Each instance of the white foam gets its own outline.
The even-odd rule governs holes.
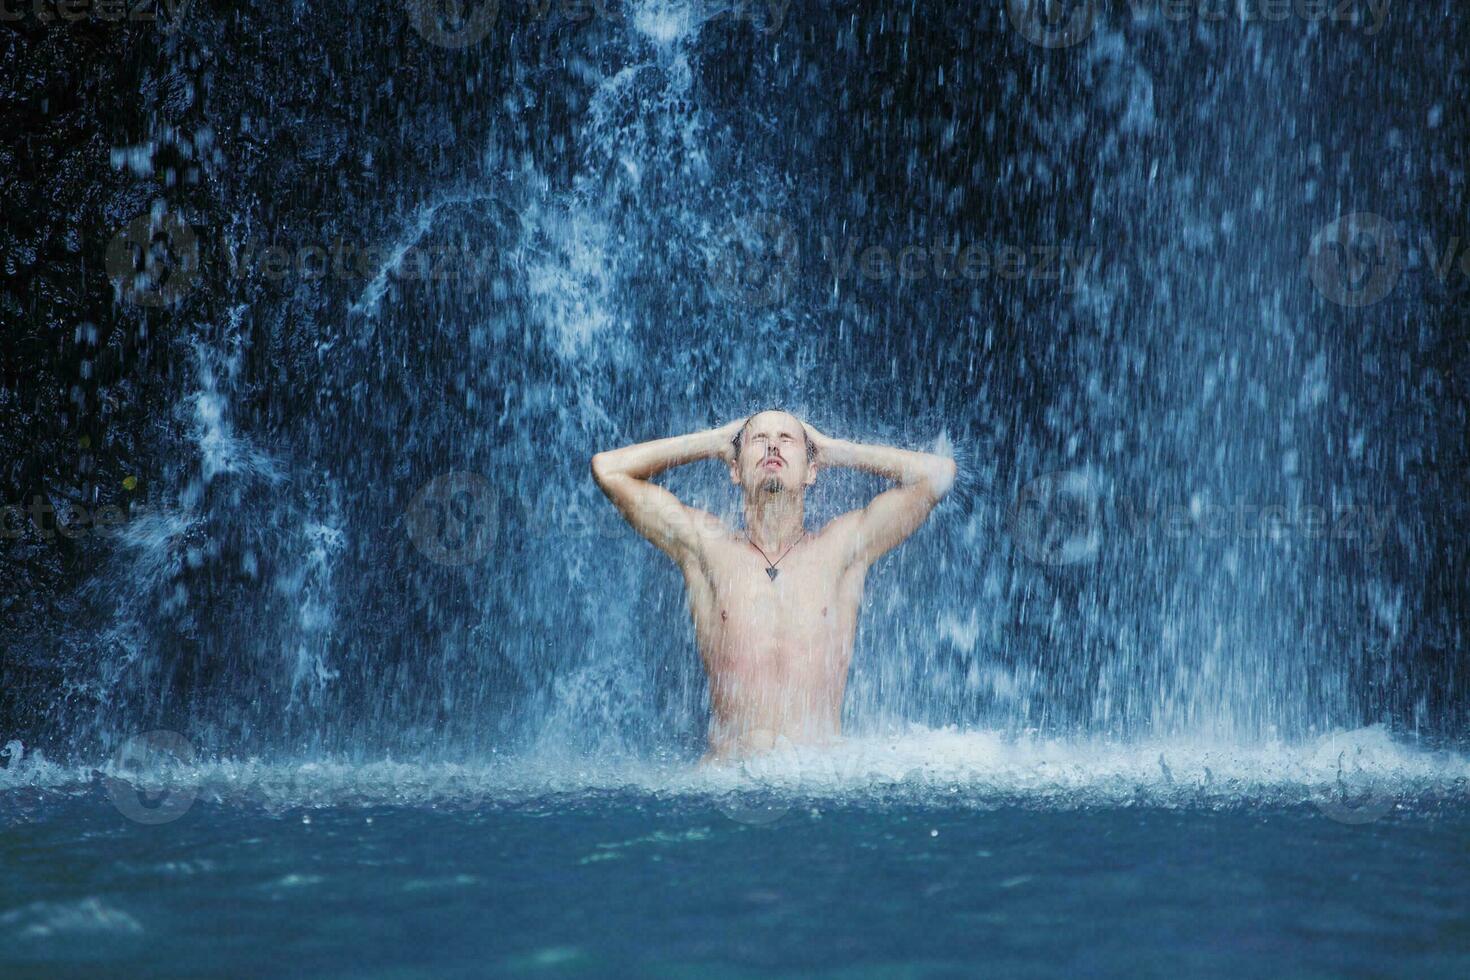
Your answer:
[[[25,939],[40,939],[58,936],[91,937],[102,935],[136,935],[144,933],[143,927],[133,916],[93,896],[73,902],[37,902],[0,913],[0,934]]]
[[[1428,750],[1396,740],[1381,727],[1331,733],[1305,743],[1230,744],[1176,739],[1148,741],[1072,740],[1003,736],[992,732],[918,728],[887,736],[849,738],[830,748],[782,745],[770,753],[730,765],[698,766],[685,760],[605,759],[540,753],[471,763],[218,760],[194,764],[172,763],[151,771],[127,771],[127,780],[147,790],[194,793],[201,800],[264,806],[269,809],[398,805],[469,809],[552,795],[628,790],[663,796],[709,796],[754,790],[856,803],[895,794],[920,802],[978,805],[1014,803],[1064,808],[1099,805],[1204,806],[1306,802],[1334,794],[1467,800],[1470,758],[1454,752]],[[36,756],[27,756],[0,772],[0,792],[21,787],[64,789],[89,783],[97,777],[91,768],[58,766]],[[115,776],[110,762],[99,771]]]

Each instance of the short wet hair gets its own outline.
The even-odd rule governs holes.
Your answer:
[[[770,412],[778,412],[796,418],[803,435],[809,464],[816,459],[816,448],[799,417],[785,409],[775,408],[770,408],[757,411],[748,416],[745,421],[732,439],[735,457],[738,461],[741,452],[744,432],[750,421],[755,415]]]

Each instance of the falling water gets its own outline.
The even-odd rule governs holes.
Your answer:
[[[1401,733],[1451,730],[1454,678],[1434,667],[1437,650],[1457,649],[1459,618],[1418,587],[1456,523],[1414,476],[1454,431],[1424,415],[1449,386],[1423,276],[1408,276],[1383,304],[1353,310],[1314,290],[1309,257],[1315,232],[1350,211],[1382,212],[1410,232],[1440,226],[1429,195],[1448,167],[1437,123],[1397,116],[1396,101],[1435,83],[1396,78],[1367,104],[1349,69],[1410,38],[1345,24],[1177,23],[1156,14],[1110,10],[1077,46],[1029,44],[1000,3],[966,11],[825,4],[817,11],[642,0],[577,21],[508,8],[476,43],[448,43],[422,22],[348,21],[339,78],[355,95],[322,92],[324,121],[280,78],[281,101],[224,92],[206,58],[219,24],[185,25],[158,57],[175,71],[153,93],[148,148],[114,156],[140,182],[182,146],[217,186],[227,219],[195,224],[208,295],[153,321],[174,358],[170,415],[153,432],[147,495],[79,594],[96,628],[70,666],[52,737],[82,748],[155,728],[178,730],[212,756],[460,757],[553,750],[599,756],[697,753],[708,704],[677,572],[622,524],[586,472],[595,450],[708,426],[771,405],[788,406],[830,434],[954,453],[961,483],[922,530],[870,574],[844,721],[858,735],[950,727],[999,737],[1196,738],[1255,744],[1387,723]],[[322,160],[367,188],[337,213],[269,175],[269,152]],[[712,462],[673,473],[666,482],[687,501],[734,520],[736,492]],[[832,472],[813,491],[814,522],[864,503],[877,481]],[[354,127],[437,160],[430,174],[354,146]],[[185,118],[244,104],[238,137],[188,132]],[[1377,128],[1357,137],[1333,126],[1353,108]],[[331,15],[298,10],[302,31],[331,33]],[[432,92],[410,112],[392,93],[398,84]],[[966,250],[987,259],[983,276],[956,272]],[[929,108],[894,124],[894,103]]]

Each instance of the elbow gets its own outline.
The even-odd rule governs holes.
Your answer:
[[[604,487],[612,469],[611,463],[606,452],[600,452],[593,455],[590,464],[591,473],[594,479],[600,487]]]
[[[611,488],[623,477],[627,475],[626,465],[621,461],[616,451],[604,451],[596,454],[591,459],[590,466],[593,478],[599,487],[606,493],[611,493]]]
[[[954,459],[941,457],[937,459],[930,477],[930,482],[935,498],[941,498],[949,492],[956,478],[957,468]]]

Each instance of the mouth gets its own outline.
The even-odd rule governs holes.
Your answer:
[[[784,461],[776,457],[769,457],[760,464],[764,467],[784,467]]]

